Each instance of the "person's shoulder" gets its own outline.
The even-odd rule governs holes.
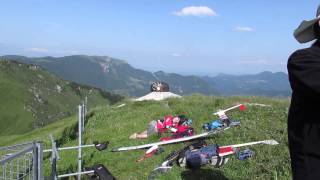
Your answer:
[[[299,49],[295,51],[290,55],[289,59],[296,58],[302,56],[307,56],[309,54],[310,50],[310,48],[305,48],[303,49]]]
[[[307,61],[314,58],[314,56],[319,56],[320,54],[315,52],[314,51],[311,47],[307,48],[297,50],[291,54],[288,61],[289,63],[292,62],[297,61],[295,60],[302,61]]]

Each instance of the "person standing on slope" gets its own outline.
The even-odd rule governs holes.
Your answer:
[[[320,5],[317,11],[316,18],[309,21],[303,21],[295,31],[294,36],[299,43],[305,43],[314,40],[316,41],[308,48],[295,51],[289,58],[287,66],[290,84],[292,89],[292,96],[288,119],[288,132],[289,148],[293,180],[311,180],[320,179],[320,115],[319,111],[320,103],[320,28],[319,24],[320,16]]]

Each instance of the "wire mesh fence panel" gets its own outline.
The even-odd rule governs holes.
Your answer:
[[[41,179],[42,173],[42,153],[41,144],[33,142],[31,143],[27,143],[4,147],[0,147],[0,180],[11,180],[15,179],[22,180],[34,180]]]

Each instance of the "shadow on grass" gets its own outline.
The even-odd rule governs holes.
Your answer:
[[[211,179],[218,180],[228,180],[228,178],[224,176],[222,172],[217,170],[211,169],[200,169],[196,170],[191,170],[183,171],[181,174],[181,179],[184,180],[192,180],[196,179],[201,180],[213,180]]]

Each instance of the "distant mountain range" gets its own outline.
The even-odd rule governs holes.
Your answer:
[[[26,63],[36,64],[59,76],[64,79],[114,92],[131,96],[140,96],[150,92],[150,83],[160,80],[168,83],[172,92],[183,95],[195,93],[201,93],[207,95],[244,95],[277,96],[277,97],[290,96],[291,90],[288,81],[287,74],[281,72],[277,73],[265,72],[253,75],[234,75],[220,74],[214,77],[185,76],[174,73],[167,73],[160,71],[153,73],[144,70],[136,69],[124,61],[106,56],[94,56],[78,55],[61,57],[57,58],[53,57],[46,57],[32,58],[21,56],[14,56],[3,56],[1,59],[14,60]]]
[[[122,97],[99,89],[86,86],[63,80],[54,75],[49,73],[41,68],[37,65],[29,65],[14,61],[8,61],[4,60],[0,62],[0,109],[0,135],[19,134],[24,133],[36,128],[44,126],[54,121],[73,115],[77,112],[77,107],[87,96],[88,100],[88,106],[91,107],[115,103],[124,98]]]
[[[266,71],[261,73],[252,75],[236,75],[220,74],[214,77],[202,77],[208,84],[216,89],[224,95],[230,96],[231,95],[249,95],[268,96],[272,96],[285,97],[291,95],[290,83],[289,85],[288,74],[281,72],[274,73]]]
[[[124,61],[104,56],[95,56],[76,55],[72,56],[69,56],[57,58],[52,57],[30,58],[22,56],[3,56],[2,59],[13,60],[26,63],[36,64],[59,76],[64,79],[83,84],[122,94],[126,94],[132,96],[140,96],[150,92],[150,84],[155,81],[160,80],[166,81],[170,86],[170,90],[173,92],[184,95],[194,93],[201,93],[209,95],[214,95],[218,94],[216,90],[209,86],[209,84],[199,77],[195,76],[184,76],[173,73],[165,73],[161,71],[154,73],[134,68]]]

